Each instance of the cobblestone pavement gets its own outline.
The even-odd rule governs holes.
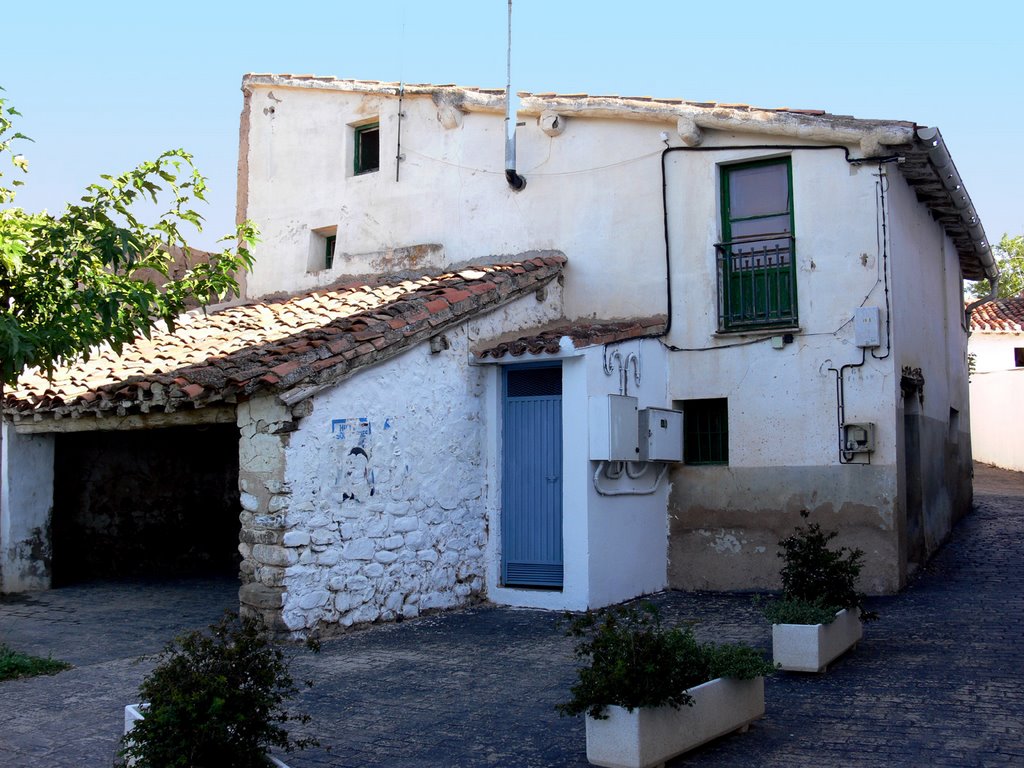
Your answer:
[[[871,600],[882,620],[867,626],[862,644],[822,675],[777,674],[766,683],[767,714],[745,734],[729,736],[670,762],[669,766],[999,766],[1024,764],[1024,474],[977,468],[975,510],[956,527],[950,541],[901,595]],[[572,643],[563,636],[558,615],[538,611],[482,607],[365,629],[325,642],[319,656],[296,649],[295,672],[317,682],[296,704],[314,716],[309,729],[324,746],[287,756],[292,768],[378,766],[498,766],[586,766],[583,721],[558,717],[553,709],[573,679]],[[110,767],[122,724],[122,711],[153,662],[140,657],[157,652],[176,632],[211,623],[236,602],[236,584],[210,580],[154,584],[92,585],[0,599],[0,640],[14,647],[71,661],[76,668],[55,676],[0,683],[0,767],[5,768]],[[743,640],[769,650],[771,633],[746,594],[668,593],[654,597],[668,619],[692,622],[700,639]]]

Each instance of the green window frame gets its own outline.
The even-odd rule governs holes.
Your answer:
[[[707,398],[683,400],[684,464],[728,465],[728,398]]]
[[[789,156],[721,166],[722,242],[716,244],[718,275],[719,329],[725,331],[794,326],[798,323],[793,200],[792,165]]]
[[[353,173],[357,175],[378,171],[380,166],[380,138],[379,122],[354,127],[354,150],[353,154],[354,164]]]

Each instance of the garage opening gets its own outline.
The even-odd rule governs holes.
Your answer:
[[[131,431],[60,433],[56,438],[54,468],[54,506],[52,520],[52,585],[57,587],[97,580],[205,576],[238,574],[239,558],[238,430],[236,426],[220,424]]]

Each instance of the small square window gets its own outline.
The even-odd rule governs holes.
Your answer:
[[[728,410],[726,397],[712,399],[696,399],[683,401],[684,447],[684,464],[728,464]]]
[[[1024,348],[1019,347],[1014,349],[1014,363],[1015,367],[1024,367]]]
[[[379,151],[380,147],[379,136],[379,122],[355,127],[354,132],[354,173],[358,175],[379,170]]]
[[[333,269],[336,252],[337,236],[337,226],[310,228],[310,239],[306,270],[309,274]]]

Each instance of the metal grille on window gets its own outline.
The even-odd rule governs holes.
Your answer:
[[[561,395],[561,367],[547,367],[545,368],[531,368],[508,371],[507,380],[507,397],[537,397]]]

